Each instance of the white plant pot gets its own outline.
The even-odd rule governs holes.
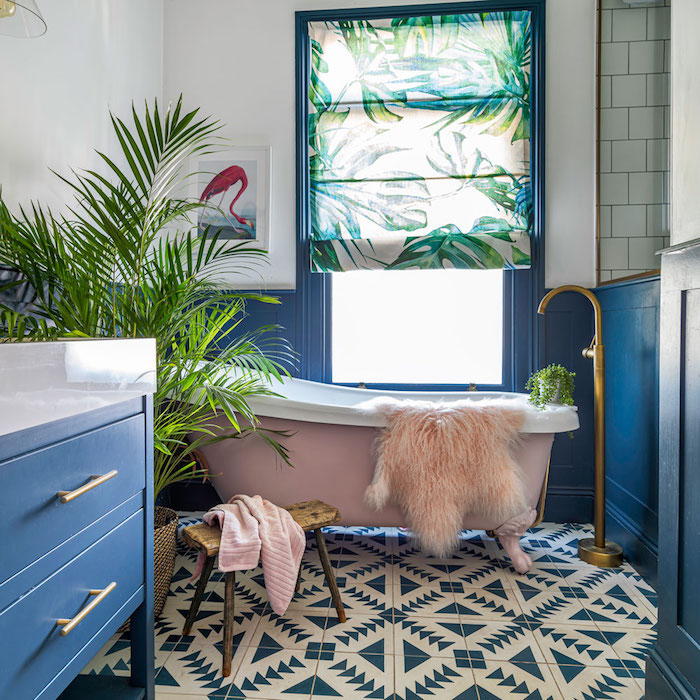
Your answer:
[[[561,398],[560,400],[561,394],[561,380],[557,380],[557,387],[553,396],[548,403],[552,405],[562,405]],[[543,385],[543,380],[539,379],[540,390],[540,394],[542,393]]]

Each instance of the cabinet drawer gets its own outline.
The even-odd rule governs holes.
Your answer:
[[[30,699],[35,697],[88,642],[143,584],[144,574],[144,515],[141,509],[48,578],[39,586],[0,613],[0,698]],[[57,620],[73,618],[95,598],[89,591],[106,589],[112,582],[117,585],[67,634],[62,637]]]
[[[0,541],[3,547],[0,562],[0,583],[4,581],[142,489],[145,484],[145,417],[141,414],[33,452],[0,464]],[[92,475],[102,475],[117,470],[116,475],[64,504],[57,495],[59,491],[72,491],[89,483]]]

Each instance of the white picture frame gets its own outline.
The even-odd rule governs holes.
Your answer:
[[[218,232],[220,240],[250,241],[251,246],[269,251],[270,239],[270,211],[271,205],[270,188],[271,150],[269,146],[244,146],[229,148],[199,157],[193,163],[192,187],[197,199],[209,202],[212,206],[196,211],[196,227],[202,234],[212,236]]]

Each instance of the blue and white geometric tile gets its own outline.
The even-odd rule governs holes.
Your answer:
[[[626,669],[636,680],[643,682],[645,675],[646,661],[648,654],[656,640],[656,630],[635,629],[625,628],[615,625],[599,625],[600,630],[607,642],[618,656]]]
[[[389,586],[393,581],[394,568],[392,559],[392,555],[372,556],[361,555],[356,557],[349,556],[338,559],[335,571],[336,578],[342,579],[344,585],[362,584],[382,577]]]
[[[270,647],[251,647],[246,649],[241,662],[232,678],[229,698],[261,698],[266,699],[282,697],[301,698],[309,698],[317,668],[319,651],[315,650],[306,651],[278,649]]]
[[[293,610],[287,610],[284,616],[279,616],[270,610],[261,616],[257,627],[248,644],[250,646],[256,646],[303,650],[305,651],[310,643],[320,644],[323,639],[327,618],[326,614],[316,614],[312,612]]]
[[[327,614],[331,601],[331,596],[325,583],[302,580],[299,591],[296,592],[289,605],[288,611],[303,611],[320,615]]]
[[[377,654],[359,654],[341,653],[323,649],[320,654],[311,697],[315,699],[320,698],[337,697],[346,700],[364,699],[389,700],[393,698],[394,686],[393,661],[394,657]]]
[[[433,700],[478,700],[475,686],[474,673],[466,651],[462,655],[454,658],[436,657],[421,655],[412,655],[408,656],[398,655],[394,656],[395,690],[395,700],[416,700],[420,698],[429,698]]]
[[[465,562],[461,559],[441,559],[417,555],[400,555],[394,556],[393,567],[395,571],[394,584],[400,584],[402,579],[408,579],[416,584],[424,586],[439,586],[440,582],[449,579],[449,571],[459,569]]]
[[[457,615],[441,617],[406,617],[402,619],[397,619],[394,624],[394,635],[396,654],[407,656],[444,657],[455,659],[455,652],[462,652],[466,650],[464,627]]]
[[[349,614],[345,623],[339,623],[335,615],[331,614],[328,618],[323,639],[324,648],[343,653],[354,653],[388,655],[394,653],[394,629],[391,620],[381,615],[369,615]]]
[[[642,700],[644,696],[643,692],[637,682],[630,676],[624,677],[604,667],[587,666],[571,663],[562,663],[549,666],[556,681],[564,697],[568,700]]]
[[[610,596],[600,596],[586,601],[586,611],[596,624],[601,625],[616,624],[623,628],[655,629],[656,622],[645,605],[638,599],[626,599]]]
[[[271,613],[261,569],[236,574],[233,676],[221,678],[223,575],[215,569],[191,635],[181,637],[182,627],[196,586],[190,580],[197,558],[179,541],[173,582],[162,617],[156,622],[157,700],[236,699],[280,700],[284,698],[354,698],[460,700],[626,699],[642,698],[646,656],[655,639],[656,594],[628,564],[613,570],[600,570],[577,559],[577,538],[590,535],[590,527],[541,525],[523,538],[523,546],[533,554],[533,567],[524,575],[515,573],[501,547],[481,531],[461,532],[457,550],[445,560],[426,556],[405,533],[392,528],[328,528],[326,535],[349,620],[339,625],[327,587],[313,536],[304,555],[302,587],[282,619]],[[129,673],[129,639],[124,635],[113,638],[91,663],[85,672],[125,675]]]
[[[499,560],[487,554],[477,552],[472,555],[468,556],[449,568],[448,572],[452,581],[461,583],[464,588],[483,588],[494,583],[500,583],[502,587],[510,587],[510,578],[507,571],[502,568]]]
[[[523,661],[508,662],[493,661],[486,663],[484,667],[475,667],[473,671],[478,692],[479,700],[504,700],[508,699],[547,700],[568,700],[568,696],[562,695],[551,671],[547,665]]]
[[[220,646],[210,645],[193,645],[186,651],[173,651],[168,658],[156,676],[156,687],[172,693],[184,693],[206,695],[213,693],[222,695],[230,688],[230,678],[225,678],[221,675],[222,655]],[[232,661],[233,674],[242,660],[245,648],[234,648]]]
[[[392,586],[386,575],[380,574],[377,576],[363,582],[357,583],[343,576],[338,576],[337,583],[345,610],[349,614],[377,615],[391,609],[393,604]]]
[[[543,663],[545,659],[533,633],[525,622],[481,621],[463,621],[462,630],[465,637],[467,649],[471,656],[479,655],[487,661],[497,660],[510,661],[517,660],[523,662]]]
[[[559,623],[576,625],[590,623],[591,619],[584,608],[580,600],[567,588],[561,589],[557,588],[551,591],[545,590],[524,591],[515,589],[514,593],[525,617],[531,625]]]
[[[544,654],[546,662],[552,664],[591,666],[603,667],[614,675],[621,677],[629,677],[623,663],[602,632],[595,626],[586,627],[581,625],[577,626],[549,624],[545,623],[534,630],[535,637]]]
[[[456,610],[463,621],[480,621],[487,620],[500,621],[506,623],[522,620],[522,612],[515,594],[512,590],[491,584],[487,588],[477,589],[466,589],[462,592],[455,592],[455,598]]]
[[[446,591],[438,587],[423,587],[403,584],[393,586],[393,603],[395,610],[406,616],[413,617],[430,617],[450,615],[457,615],[454,593],[450,590]]]

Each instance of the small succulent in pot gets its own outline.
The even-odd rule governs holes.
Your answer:
[[[528,380],[525,387],[530,393],[529,401],[543,410],[549,404],[573,405],[574,380],[575,374],[559,364],[552,364],[532,374]]]

